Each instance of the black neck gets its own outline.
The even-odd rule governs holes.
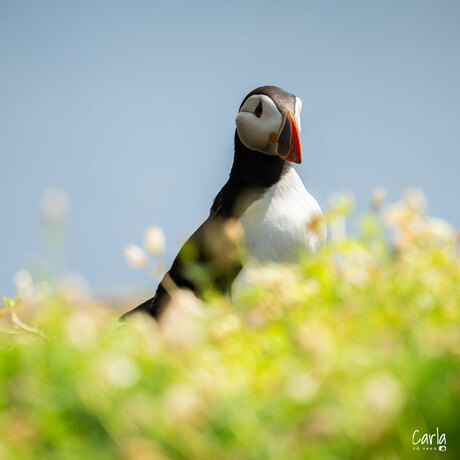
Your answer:
[[[280,178],[291,166],[288,162],[277,156],[264,154],[247,148],[241,141],[236,131],[235,134],[235,147],[234,160],[228,181],[221,190],[215,199],[211,211],[219,212],[227,216],[233,216],[238,217],[250,203],[263,194],[265,190],[276,183]],[[237,206],[237,205],[244,199],[244,206]]]
[[[281,176],[290,166],[287,162],[277,156],[264,154],[247,148],[241,141],[236,130],[235,130],[235,149],[234,160],[230,174],[229,181],[237,183],[244,187],[260,187],[265,188],[269,187],[277,182]]]

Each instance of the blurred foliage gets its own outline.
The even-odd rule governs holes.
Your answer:
[[[187,291],[178,291],[160,324],[140,315],[125,324],[118,323],[119,312],[94,300],[70,283],[34,282],[26,270],[16,275],[20,300],[6,299],[0,324],[0,458],[13,459],[208,459],[364,459],[458,458],[460,447],[460,274],[457,233],[443,221],[426,217],[423,195],[409,190],[401,202],[381,208],[384,197],[380,189],[374,196],[370,214],[361,218],[359,236],[346,237],[345,215],[352,207],[349,197],[338,198],[327,215],[330,241],[315,254],[306,254],[296,266],[269,266],[253,270],[248,276],[249,284],[231,301],[210,291],[202,303]],[[412,432],[433,433],[446,433],[446,452],[413,450]],[[157,228],[145,245],[157,253],[164,245],[162,233]],[[126,252],[138,266],[145,267],[147,254],[131,247]]]

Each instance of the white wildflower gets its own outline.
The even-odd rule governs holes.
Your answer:
[[[63,189],[58,187],[50,187],[44,191],[41,197],[40,202],[40,209],[45,219],[50,222],[55,223],[59,223],[63,221],[69,209],[69,203],[67,195]]]
[[[158,255],[164,252],[165,246],[165,236],[163,231],[160,227],[156,226],[151,226],[146,230],[144,237],[144,245],[147,250],[153,255]]]
[[[203,402],[195,390],[191,385],[182,384],[178,385],[172,387],[166,394],[164,399],[165,403],[164,407],[166,416],[173,419],[175,421],[182,421],[182,422],[195,420],[197,416],[203,412],[204,408]]]
[[[368,379],[364,387],[364,396],[367,403],[372,411],[376,411],[384,415],[395,415],[401,408],[404,402],[404,390],[400,382],[392,375],[388,373],[380,373]]]
[[[202,306],[199,300],[191,291],[184,289],[177,289],[172,293],[171,300],[160,319],[160,328],[163,335],[168,342],[177,346],[187,346],[197,342],[203,335],[203,329],[199,320],[199,316]]]
[[[308,401],[313,398],[319,386],[319,382],[308,372],[303,372],[299,373],[292,375],[287,384],[287,391],[291,398],[295,400],[300,402],[304,402]]]
[[[139,246],[134,244],[130,244],[124,248],[123,252],[123,256],[126,261],[132,266],[136,268],[145,268],[147,265],[147,256],[144,250]]]
[[[127,388],[131,387],[139,380],[141,373],[136,363],[126,356],[106,356],[102,362],[102,368],[105,377],[109,383],[116,387],[123,388]]]
[[[35,291],[32,277],[29,271],[22,269],[17,271],[14,275],[14,282],[17,292],[19,296],[22,300],[26,301],[34,296]]]
[[[403,201],[411,210],[420,215],[426,211],[427,207],[427,202],[426,198],[424,194],[421,189],[415,188],[409,188],[404,192]]]
[[[445,221],[441,219],[437,218],[427,218],[426,222],[422,231],[422,235],[426,238],[432,240],[436,240],[442,242],[453,242],[455,238],[455,232],[451,225]]]

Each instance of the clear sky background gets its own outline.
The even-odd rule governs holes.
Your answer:
[[[390,199],[396,199],[407,186],[421,186],[428,198],[431,213],[459,227],[460,109],[460,1],[258,1],[225,2],[123,1],[0,1],[0,294],[14,295],[12,275],[19,268],[31,266],[43,252],[38,200],[47,186],[60,186],[67,191],[72,208],[68,220],[67,269],[84,274],[96,294],[146,287],[151,283],[146,275],[129,267],[119,255],[127,242],[141,243],[143,231],[152,223],[162,226],[168,238],[167,259],[171,261],[181,243],[206,217],[213,198],[227,179],[233,156],[234,118],[244,94],[262,84],[276,84],[303,99],[301,138],[304,162],[296,168],[308,189],[324,208],[333,192],[353,191],[360,211],[365,209],[375,186],[386,186]]]

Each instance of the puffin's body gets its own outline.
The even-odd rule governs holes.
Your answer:
[[[208,274],[212,275],[211,285],[223,292],[229,291],[233,283],[243,267],[243,263],[239,257],[235,257],[235,245],[226,236],[226,225],[230,219],[236,219],[244,229],[246,253],[244,264],[274,262],[294,262],[301,251],[316,249],[325,237],[324,228],[309,224],[322,218],[321,210],[315,199],[309,194],[290,162],[301,163],[301,153],[299,140],[301,100],[293,95],[273,86],[265,86],[256,89],[245,97],[236,118],[235,149],[233,165],[227,182],[215,198],[209,216],[183,246],[168,272],[160,283],[154,296],[125,315],[141,311],[158,318],[167,306],[170,290],[178,287],[189,288],[199,295],[208,285],[196,279],[190,269],[192,265],[198,263],[205,266]]]

